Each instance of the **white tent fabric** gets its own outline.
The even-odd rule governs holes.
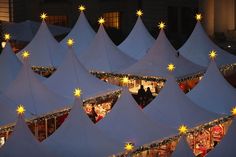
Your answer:
[[[4,91],[8,86],[16,77],[20,69],[22,64],[16,56],[12,50],[12,49],[9,42],[8,41],[0,56],[0,75],[1,73],[0,82],[0,91]]]
[[[10,137],[0,150],[0,157],[53,157],[54,155],[50,152],[42,145],[40,143],[33,135],[26,124],[22,116],[19,116],[16,126],[15,125],[14,130]]]
[[[58,95],[51,91],[37,79],[28,64],[27,60],[23,65],[19,73],[16,78],[9,86],[4,92],[4,94],[19,104],[23,104],[27,109],[33,116],[38,116],[44,114],[50,113],[58,110],[64,108],[69,105],[69,100],[63,97]]]
[[[10,33],[12,37],[13,40],[21,41],[26,42],[30,42],[33,38],[38,30],[39,26],[40,28],[40,23],[38,22],[27,20],[19,23],[7,22],[3,22],[2,24],[3,28],[3,32]],[[53,36],[55,36],[67,33],[71,30],[69,28],[53,25],[48,26],[51,33],[52,31]]]
[[[99,29],[89,47],[86,51],[82,52],[79,58],[81,62],[89,71],[110,72],[115,72],[120,71],[128,67],[133,64],[136,61],[118,49],[114,43],[111,40],[107,34],[103,26],[104,25],[100,25]]]
[[[183,56],[196,64],[206,67],[209,65],[208,53],[212,50],[218,51],[217,52],[218,57],[217,57],[216,61],[218,65],[228,64],[235,63],[236,61],[236,56],[233,55],[227,52],[219,47],[214,43],[212,42],[204,30],[200,22],[197,22],[197,23],[192,33],[188,39],[185,43],[179,50],[180,54],[183,55]]]
[[[82,106],[83,105],[81,100],[76,98],[75,103],[67,118],[63,124],[47,139],[42,143],[47,147],[56,152],[58,156],[67,157],[79,157],[77,156],[86,157],[103,157],[114,154],[123,150],[122,145],[118,144],[107,138],[107,136],[101,132],[89,118],[86,114]]]
[[[132,96],[129,92],[128,89],[124,89],[124,90],[112,109],[106,116],[106,117],[101,120],[97,123],[98,127],[103,131],[104,131],[107,136],[112,138],[120,142],[124,143],[129,142],[133,142],[137,146],[152,142],[168,136],[173,134],[175,131],[164,125],[157,125],[149,119],[135,101]]]
[[[186,125],[189,127],[194,127],[209,121],[219,118],[219,115],[216,114],[206,110],[195,104],[183,93],[178,85],[175,80],[173,76],[169,76],[166,83],[164,87],[160,92],[158,96],[146,107],[144,108],[144,112],[154,121],[159,123],[160,122],[161,122],[170,127],[176,128],[176,132],[177,131],[180,125]]]
[[[180,77],[193,74],[202,70],[203,68],[189,61],[180,55],[178,57],[178,54],[167,38],[163,30],[161,30],[158,37],[155,42],[154,44],[145,56],[133,65],[128,68],[122,72],[124,73],[142,76],[155,76],[164,77],[164,78],[168,76],[168,73],[166,69],[167,65],[171,63],[176,64],[174,65],[178,68],[173,72],[176,77]]]
[[[137,60],[141,59],[147,52],[148,50],[153,44],[155,40],[150,34],[143,23],[141,17],[138,17],[137,21],[135,25],[132,30],[128,36],[118,47],[118,48],[131,57]]]
[[[24,50],[25,52],[25,50],[30,52],[30,65],[33,66],[53,67],[55,67],[59,66],[63,59],[66,53],[66,49],[65,49],[57,42],[48,29],[47,25],[44,20],[42,23],[38,31],[32,40],[24,49],[20,51],[17,55],[20,60],[22,60],[21,55]]]
[[[65,59],[61,66],[59,66],[56,72],[49,78],[44,82],[50,89],[59,94],[67,97],[68,98],[73,99],[73,92],[75,88],[79,88],[81,89],[83,94],[83,98],[87,99],[88,98],[101,96],[113,91],[119,90],[120,88],[116,86],[105,83],[89,73],[83,66],[77,58],[76,56],[73,48],[69,48],[69,50]]]
[[[216,64],[215,61],[212,61],[209,66],[207,71],[200,82],[197,85],[197,86],[192,89],[187,95],[190,99],[198,105],[208,110],[216,113],[225,114],[230,114],[231,109],[235,106],[236,98],[236,90],[225,80],[223,76],[218,69]]]
[[[179,141],[174,152],[172,153],[171,157],[195,157],[195,156],[193,152],[193,150],[191,150],[186,140],[186,137],[180,137]]]
[[[227,133],[216,147],[208,153],[207,157],[235,157],[236,155],[235,143],[236,137],[236,124],[235,119],[234,119]]]
[[[67,48],[67,44],[66,43],[69,38],[71,38],[73,39],[75,43],[74,46],[77,57],[80,53],[86,50],[89,46],[95,35],[95,33],[93,29],[88,22],[84,13],[85,12],[81,12],[79,17],[76,23],[69,34],[60,42],[61,45]]]

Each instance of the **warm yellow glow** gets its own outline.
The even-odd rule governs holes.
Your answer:
[[[80,97],[82,93],[82,92],[80,88],[76,88],[74,91],[74,96],[76,97]]]
[[[71,47],[72,46],[74,45],[74,40],[70,38],[67,40],[67,45]]]
[[[22,56],[24,59],[29,57],[30,55],[29,51],[23,51]]]
[[[236,116],[236,107],[234,107],[231,111],[232,115],[235,116]]]
[[[123,83],[128,83],[129,82],[129,78],[127,77],[123,77],[122,80]]]
[[[171,63],[169,65],[168,63],[167,70],[171,72],[175,70],[175,65]]]
[[[85,6],[81,5],[80,4],[79,9],[81,12],[85,10],[86,9]]]
[[[195,18],[196,18],[197,21],[201,21],[202,17],[202,15],[200,14],[196,14]]]
[[[18,115],[23,115],[25,113],[25,109],[23,105],[20,104],[17,108],[17,110],[16,110]]]
[[[5,33],[7,34],[4,34],[4,40],[8,41],[9,39],[10,41],[11,35],[9,33]]]
[[[143,14],[142,10],[137,10],[136,14],[138,15],[136,16],[142,16]]]
[[[2,48],[5,48],[6,44],[6,42],[4,40],[1,44]]]
[[[164,29],[166,26],[164,22],[160,22],[158,25],[159,29]]]
[[[211,50],[213,51],[210,51],[209,55],[210,59],[215,59],[217,55],[217,54],[215,50]]]
[[[183,125],[181,125],[178,130],[180,134],[186,134],[188,130],[187,126]]]
[[[127,151],[132,151],[134,149],[134,145],[131,143],[126,143],[124,149]]]
[[[42,13],[40,16],[41,19],[44,20],[47,18],[47,14],[46,13]]]
[[[104,24],[105,22],[105,20],[102,16],[101,19],[100,17],[98,21],[99,23],[100,24]]]

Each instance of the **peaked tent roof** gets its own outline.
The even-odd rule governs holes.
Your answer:
[[[179,141],[174,152],[173,152],[171,156],[174,157],[195,157],[194,152],[193,154],[193,150],[191,150],[185,138],[187,137],[180,137]]]
[[[218,69],[216,64],[215,61],[212,61],[209,66],[205,74],[202,79],[197,85],[197,86],[192,89],[187,95],[191,100],[200,106],[208,110],[216,113],[225,114],[229,114],[231,110],[235,105],[236,99],[236,90],[225,80],[223,76]]]
[[[107,34],[103,26],[104,25],[100,25],[99,29],[89,47],[86,51],[82,52],[79,58],[81,62],[87,69],[92,71],[107,72],[115,72],[120,71],[128,67],[135,62],[132,58],[125,54],[116,47],[116,46],[111,40]]]
[[[69,51],[64,61],[54,74],[44,82],[49,88],[59,94],[67,97],[71,99],[73,99],[73,93],[72,93],[74,89],[79,87],[82,90],[83,96],[85,99],[98,96],[105,95],[106,93],[114,91],[120,89],[119,87],[112,85],[106,83],[98,79],[89,73],[83,66],[77,58],[74,52],[73,48],[69,48]]]
[[[32,66],[57,67],[62,61],[65,55],[66,50],[60,45],[52,35],[48,29],[47,25],[44,20],[42,22],[39,29],[34,37],[30,43],[16,55],[21,59],[19,60],[22,60],[21,55],[24,50],[29,51],[31,55],[30,64]]]
[[[95,33],[93,29],[88,22],[86,17],[83,11],[82,11],[76,23],[69,34],[60,42],[61,45],[67,48],[67,44],[66,43],[69,38],[72,38],[75,42],[74,46],[77,57],[80,53],[86,50],[89,46],[89,45],[93,39],[95,35]]]
[[[236,136],[236,124],[235,119],[234,119],[227,133],[216,147],[208,153],[207,157],[224,157],[222,156],[228,157],[232,157],[236,156],[235,144]]]
[[[0,82],[0,91],[4,91],[9,85],[16,77],[20,69],[22,64],[16,56],[12,50],[12,49],[9,42],[8,41],[0,56],[0,75],[1,73]]]
[[[141,59],[147,52],[148,50],[153,44],[155,40],[150,34],[143,23],[141,17],[139,16],[135,25],[132,30],[128,36],[118,47],[120,49],[128,55],[133,58],[137,60]]]
[[[19,116],[16,126],[15,125],[14,130],[10,137],[0,150],[0,156],[3,157],[20,157],[18,156],[27,157],[53,157],[54,155],[48,152],[48,151],[44,146],[40,144],[40,142],[36,140],[36,139],[31,132],[23,119],[23,117],[21,116]]]
[[[168,126],[177,129],[181,125],[186,125],[189,127],[193,127],[218,118],[220,116],[218,115],[210,112],[200,107],[192,102],[181,90],[175,80],[173,76],[169,76],[166,83],[164,87],[160,92],[158,96],[146,107],[145,106],[144,111],[153,121],[158,122],[162,122]]]
[[[188,39],[185,43],[179,50],[180,54],[196,64],[207,67],[209,64],[208,53],[212,50],[216,50],[218,56],[216,61],[218,65],[235,63],[236,61],[236,56],[232,55],[219,47],[214,43],[212,42],[204,30],[200,22],[197,22],[197,23],[192,33]]]
[[[167,38],[164,31],[162,30],[161,30],[158,37],[155,42],[154,44],[145,56],[137,62],[122,72],[125,73],[143,76],[155,76],[164,77],[164,78],[168,76],[168,71],[167,73],[166,68],[169,63],[173,63],[178,68],[174,71],[174,75],[177,77],[193,74],[202,70],[203,70],[203,68],[189,61],[182,56],[180,55],[178,56],[176,51]]]
[[[43,144],[55,152],[57,152],[59,156],[65,157],[66,156],[75,157],[79,156],[94,157],[94,156],[98,157],[102,157],[110,155],[119,152],[123,149],[118,143],[118,145],[111,140],[106,137],[106,135],[101,132],[89,118],[84,111],[82,107],[82,102],[80,99],[76,99],[73,107],[69,115],[63,124],[59,128],[59,129],[55,131],[53,135],[52,135],[43,142]]]
[[[155,141],[173,134],[174,130],[173,130],[169,128],[164,125],[155,125],[155,123],[150,120],[144,113],[135,101],[127,89],[125,89],[115,104],[110,113],[107,114],[106,117],[99,121],[97,125],[98,125],[100,129],[104,131],[106,135],[120,142],[134,142],[136,146],[141,145]]]
[[[37,79],[28,64],[28,60],[23,65],[19,73],[16,78],[9,86],[5,91],[4,94],[19,104],[24,104],[27,109],[33,116],[38,116],[44,114],[53,112],[66,107],[67,106],[69,101],[65,98],[56,94],[51,91]]]

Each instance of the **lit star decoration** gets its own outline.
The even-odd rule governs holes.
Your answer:
[[[25,109],[23,105],[20,104],[17,108],[16,111],[18,115],[23,115],[25,113]]]
[[[187,126],[183,125],[181,125],[178,130],[180,134],[186,134],[188,130]]]
[[[80,88],[76,88],[74,91],[74,96],[76,97],[80,97],[82,93],[82,92]]]
[[[67,45],[70,47],[72,47],[74,44],[74,40],[71,38],[70,37],[67,41]]]
[[[104,24],[105,22],[105,20],[102,16],[101,19],[100,17],[98,21],[99,23],[100,24]]]
[[[143,15],[143,14],[142,10],[137,10],[136,14],[138,15],[136,16],[140,16],[139,17]]]
[[[236,107],[234,107],[231,111],[232,115],[235,116],[236,116]]]
[[[196,14],[195,18],[196,18],[197,21],[201,21],[202,17],[202,15],[200,14]]]
[[[86,6],[81,5],[80,4],[79,9],[82,13],[86,8],[84,7]]]
[[[210,51],[209,55],[210,59],[214,60],[216,58],[217,54],[215,50],[211,50],[213,51]]]
[[[127,77],[123,77],[122,80],[123,83],[128,83],[129,82],[129,78]]]
[[[171,63],[169,65],[168,63],[167,70],[171,72],[175,70],[175,65]]]
[[[40,16],[41,19],[44,20],[47,18],[47,14],[46,13],[42,13]]]
[[[132,151],[134,149],[134,145],[132,143],[128,142],[127,144],[126,142],[124,149],[127,151]]]
[[[29,57],[30,55],[29,51],[23,51],[22,55],[23,59],[25,59]]]
[[[164,22],[160,22],[158,25],[159,29],[163,30],[166,26]]]
[[[11,37],[12,36],[8,33],[4,34],[4,37],[5,41],[9,41]]]

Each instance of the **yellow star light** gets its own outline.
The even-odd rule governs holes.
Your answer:
[[[134,149],[134,145],[132,143],[128,142],[127,144],[126,142],[124,149],[127,151],[132,151]]]
[[[158,25],[159,29],[164,29],[166,26],[164,22],[160,22]]]
[[[210,59],[214,59],[213,60],[216,58],[217,54],[215,50],[211,50],[213,51],[210,51],[209,55]]]
[[[139,17],[143,15],[143,14],[142,10],[137,10],[136,14],[138,15],[136,16],[140,16]]]
[[[187,126],[183,125],[181,125],[178,130],[180,134],[186,134],[188,130]]]
[[[104,24],[105,22],[105,20],[102,16],[101,19],[100,17],[98,21],[99,23],[100,24]]]
[[[80,97],[82,93],[82,92],[80,88],[76,88],[74,91],[74,96],[76,97]]]
[[[167,70],[171,72],[175,70],[175,65],[171,63],[169,65],[168,63]]]
[[[85,10],[86,9],[85,6],[81,5],[80,4],[79,9],[81,12]]]
[[[44,20],[47,18],[47,14],[46,13],[42,13],[40,16],[41,19]]]
[[[4,39],[7,41],[9,41],[11,37],[12,36],[8,33],[4,34]]]
[[[127,77],[123,77],[122,80],[123,83],[128,83],[129,82],[129,78]]]
[[[236,116],[236,107],[234,107],[231,111],[232,115],[235,116]]]
[[[22,56],[24,59],[29,57],[30,55],[29,51],[23,51]]]
[[[18,115],[23,115],[25,113],[25,109],[23,105],[20,104],[17,108],[16,111]]]
[[[74,40],[71,38],[70,37],[67,41],[67,45],[70,47],[74,45]]]
[[[197,21],[201,21],[202,17],[202,15],[200,14],[196,14],[195,18],[196,18]]]

